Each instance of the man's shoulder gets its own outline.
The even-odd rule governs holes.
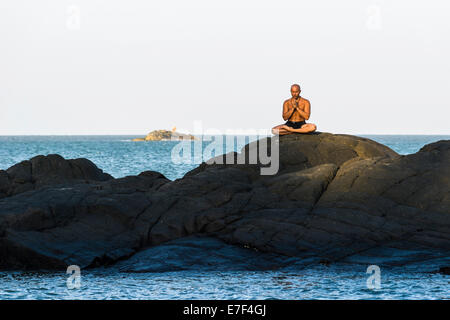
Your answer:
[[[311,102],[307,99],[300,96],[300,101],[304,103],[309,103]],[[292,99],[293,98],[290,98],[286,99],[283,103],[283,104],[290,103],[290,102]]]
[[[305,98],[301,97],[299,98],[306,102],[309,102],[309,100]]]
[[[307,99],[303,97],[300,97],[301,100],[305,103],[309,103],[311,102]]]

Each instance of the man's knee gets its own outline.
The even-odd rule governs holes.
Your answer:
[[[317,128],[315,124],[309,123],[305,126],[305,128],[308,132],[312,132],[316,130]]]
[[[310,132],[314,132],[317,128],[315,124],[309,123],[307,124],[303,126],[302,125],[303,132],[309,133]]]

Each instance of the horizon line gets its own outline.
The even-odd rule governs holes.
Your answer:
[[[145,136],[149,133],[145,134],[128,134],[121,133],[123,134],[0,134],[0,138],[2,136],[137,136],[137,137],[141,136]],[[319,133],[328,133],[338,135],[338,134],[355,135],[355,136],[362,135],[406,135],[413,136],[411,135],[424,136],[450,136],[450,133],[337,133],[322,131],[316,131]],[[244,136],[259,135],[257,134],[226,134],[224,133],[220,135],[233,136]],[[201,136],[204,134],[198,134],[179,132],[185,134],[189,134],[195,136]],[[209,135],[213,136],[216,134],[211,134]],[[267,135],[273,135],[272,133]]]

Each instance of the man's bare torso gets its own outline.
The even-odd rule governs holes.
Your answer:
[[[296,104],[302,111],[306,111],[306,107],[310,104],[308,100],[301,97],[300,96],[297,100],[293,98],[288,99],[284,101],[283,107],[283,111],[288,112],[290,112],[294,107]],[[290,121],[294,121],[296,122],[305,120],[305,118],[301,116],[299,112],[295,110],[289,119]]]

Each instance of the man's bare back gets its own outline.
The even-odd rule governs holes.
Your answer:
[[[276,126],[272,129],[272,133],[282,135],[293,133],[307,133],[315,131],[317,128],[315,124],[304,122],[309,119],[311,110],[309,101],[300,96],[301,89],[299,85],[295,84],[291,86],[291,92],[292,98],[285,100],[283,104],[283,111],[282,115],[283,119],[288,121],[286,123]]]

